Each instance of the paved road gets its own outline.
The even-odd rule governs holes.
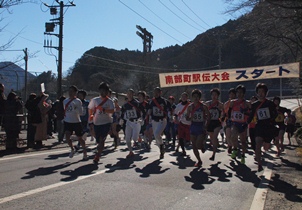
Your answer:
[[[193,167],[195,160],[192,150],[188,148],[188,156],[183,157],[172,151],[168,151],[163,160],[159,160],[158,148],[153,144],[150,153],[143,150],[135,150],[135,158],[129,159],[124,158],[128,153],[126,146],[122,145],[115,151],[110,147],[112,139],[108,139],[105,153],[97,166],[92,163],[94,145],[90,146],[90,161],[81,161],[82,154],[78,154],[71,159],[68,156],[69,152],[67,148],[5,156],[0,159],[0,209],[235,209],[250,209],[258,186],[261,181],[265,181],[262,172],[258,173],[251,152],[247,157],[245,166],[238,161],[231,160],[224,148],[220,148],[215,161],[209,161],[212,152],[208,151],[201,156],[204,162],[203,167],[199,169]],[[274,150],[266,157],[270,161],[268,169],[274,164]]]

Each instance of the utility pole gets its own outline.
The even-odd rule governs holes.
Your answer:
[[[46,30],[47,31],[43,34],[56,36],[59,38],[59,42],[58,46],[52,46],[52,43],[46,42],[44,39],[44,47],[47,48],[53,48],[58,50],[57,70],[58,74],[57,83],[57,97],[60,97],[62,94],[62,70],[63,50],[63,29],[64,7],[66,7],[77,6],[71,1],[70,0],[68,5],[63,3],[65,2],[56,0],[56,2],[60,5],[55,5],[49,6],[45,3],[43,4],[49,8],[50,8],[50,14],[52,15],[56,15],[57,13],[57,8],[61,9],[60,10],[59,17],[54,19],[51,19],[52,22],[48,22],[45,24]],[[49,33],[53,32],[56,25],[59,25],[59,34]]]
[[[24,102],[27,98],[27,82],[28,66],[28,52],[26,47],[23,51],[25,55],[24,54],[25,66],[25,72],[24,81],[25,79],[24,83],[25,87],[24,85]]]
[[[151,52],[151,48],[153,40],[153,35],[149,32],[145,29],[147,28],[142,28],[141,26],[137,25],[136,26],[136,27],[139,31],[136,32],[137,35],[142,38],[143,42],[143,64],[146,65],[146,57],[147,53],[149,53]]]

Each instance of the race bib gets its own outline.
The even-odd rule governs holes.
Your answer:
[[[161,117],[165,115],[164,114],[163,111],[158,108],[157,106],[153,106],[153,110],[152,108],[153,112],[153,116]]]
[[[211,120],[218,120],[219,118],[219,111],[216,109],[210,109],[209,111],[211,115]]]
[[[137,114],[135,109],[134,108],[130,110],[126,110],[126,114],[128,120],[129,119],[137,118]]]
[[[203,122],[204,121],[203,116],[203,112],[201,111],[195,111],[193,115],[192,121],[195,122]]]
[[[261,108],[257,110],[257,114],[258,120],[263,120],[268,119],[270,118],[270,114],[269,109],[268,107],[264,108]]]
[[[275,120],[277,122],[284,122],[284,115],[282,113],[278,113],[278,115]]]
[[[238,111],[233,111],[232,116],[232,120],[235,121],[244,121],[244,114]]]

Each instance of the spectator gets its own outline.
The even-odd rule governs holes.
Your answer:
[[[57,128],[56,130],[58,133],[58,141],[62,143],[63,142],[64,134],[64,121],[63,123],[64,115],[64,107],[63,102],[66,98],[65,96],[61,96],[59,100],[58,100],[54,103],[54,107],[56,119],[55,118],[57,126],[55,127]]]
[[[28,100],[26,101],[25,106],[25,107],[28,111],[28,117],[27,138],[27,147],[29,148],[33,148],[35,143],[35,137],[36,129],[36,125],[42,122],[40,111],[38,107],[38,104],[40,100],[39,96],[38,98],[35,93],[31,93]]]
[[[17,149],[17,140],[19,137],[20,128],[19,124],[19,120],[17,115],[18,113],[22,108],[22,104],[18,98],[17,97],[16,93],[13,92],[9,93],[9,94],[5,103],[5,107],[4,114],[3,123],[6,134],[7,139],[6,140],[6,149],[8,150],[13,149]]]
[[[1,82],[0,85],[0,129],[2,125],[4,112],[5,104],[6,97],[4,93],[5,87]]]
[[[41,117],[41,123],[39,123],[36,125],[36,129],[35,140],[37,148],[43,147],[42,146],[42,142],[43,140],[47,140],[47,128],[48,116],[48,112],[51,108],[51,105],[46,102],[46,100],[48,97],[48,95],[43,93],[42,94],[40,100],[38,104],[38,107],[40,111]]]

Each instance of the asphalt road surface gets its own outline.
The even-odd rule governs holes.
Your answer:
[[[208,150],[201,155],[203,162],[202,168],[195,168],[194,164],[196,160],[190,146],[187,147],[187,156],[184,157],[170,148],[168,148],[164,159],[159,160],[159,149],[153,142],[151,152],[143,149],[136,149],[134,158],[126,159],[128,152],[125,145],[120,145],[116,151],[111,147],[112,139],[108,138],[105,151],[98,165],[93,164],[93,151],[96,146],[90,146],[88,154],[91,158],[87,161],[82,161],[82,153],[75,155],[72,159],[68,157],[69,149],[58,149],[7,156],[0,159],[0,209],[114,209],[233,209],[250,209],[260,182],[266,181],[263,172],[257,172],[257,166],[254,162],[254,158],[252,153],[247,154],[246,165],[241,164],[239,158],[233,161],[222,146],[214,161],[209,160],[212,152]],[[268,167],[275,159],[275,151],[271,151],[266,157]]]

